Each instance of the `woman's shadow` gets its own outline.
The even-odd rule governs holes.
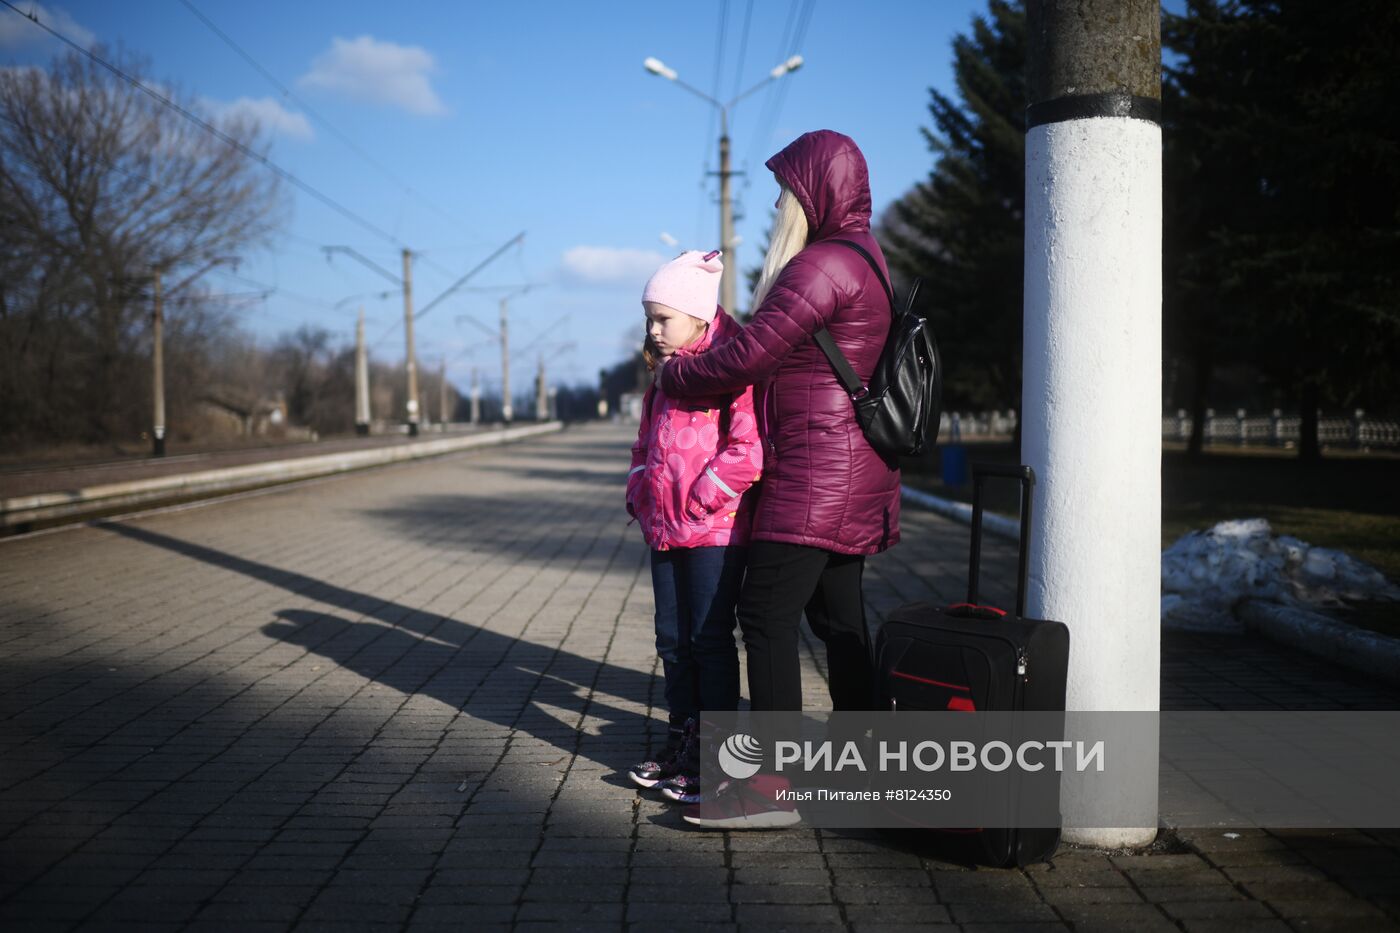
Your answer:
[[[364,677],[407,694],[427,695],[460,713],[548,743],[569,754],[583,754],[620,776],[646,741],[649,716],[603,702],[599,690],[605,686],[610,697],[644,708],[650,704],[654,676],[492,631],[481,627],[132,525],[103,522],[102,527],[111,532],[255,579],[352,614],[357,618],[305,609],[283,609],[261,630],[271,638],[302,647]],[[583,734],[575,720],[590,719],[602,723],[595,733]]]

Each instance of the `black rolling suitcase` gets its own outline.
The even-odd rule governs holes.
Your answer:
[[[941,608],[923,602],[894,610],[878,634],[876,645],[876,683],[881,710],[919,710],[1064,711],[1070,634],[1063,623],[1025,618],[1029,538],[1035,475],[1029,466],[973,465],[974,498],[967,602]],[[1020,541],[1015,615],[979,603],[979,581],[983,482],[992,476],[1016,479],[1021,483]],[[1060,828],[936,830],[938,844],[960,860],[1005,867],[1049,860],[1059,843]]]

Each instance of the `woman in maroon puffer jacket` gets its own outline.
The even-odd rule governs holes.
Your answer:
[[[750,703],[754,710],[801,710],[798,628],[804,609],[812,629],[827,645],[830,692],[836,710],[870,708],[873,678],[861,587],[864,559],[897,543],[900,473],[870,447],[855,419],[853,404],[812,335],[825,326],[864,383],[869,380],[890,328],[891,312],[883,287],[860,253],[829,241],[841,239],[861,245],[884,266],[883,254],[870,231],[871,200],[866,162],[853,139],[824,129],[800,137],[767,162],[782,188],[768,255],[754,296],[752,320],[737,337],[705,354],[669,362],[658,374],[664,392],[674,397],[709,395],[755,384],[755,405],[765,444],[765,468],[755,512],[746,577],[737,611],[747,652]]]

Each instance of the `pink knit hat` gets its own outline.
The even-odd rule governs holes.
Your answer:
[[[647,282],[642,297],[643,302],[656,302],[708,323],[715,319],[723,264],[718,250],[707,253],[691,250],[684,253],[662,266]]]

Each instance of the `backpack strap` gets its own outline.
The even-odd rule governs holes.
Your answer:
[[[859,253],[874,271],[890,301],[890,307],[893,312],[895,301],[895,296],[892,288],[876,261],[866,249],[854,242],[841,239],[834,239],[826,242],[838,243]]]
[[[828,359],[844,389],[854,400],[864,398],[868,393],[868,389],[864,386],[844,355],[836,345],[828,329],[823,328],[814,333],[813,337]],[[841,239],[833,239],[824,242],[839,243],[857,252],[865,259],[878,278],[890,302],[891,313],[893,313],[895,299],[893,291],[884,274],[869,252],[856,243]]]
[[[836,345],[833,337],[825,327],[814,333],[813,337],[828,359],[844,389],[854,399],[864,398],[868,392],[844,355]]]

